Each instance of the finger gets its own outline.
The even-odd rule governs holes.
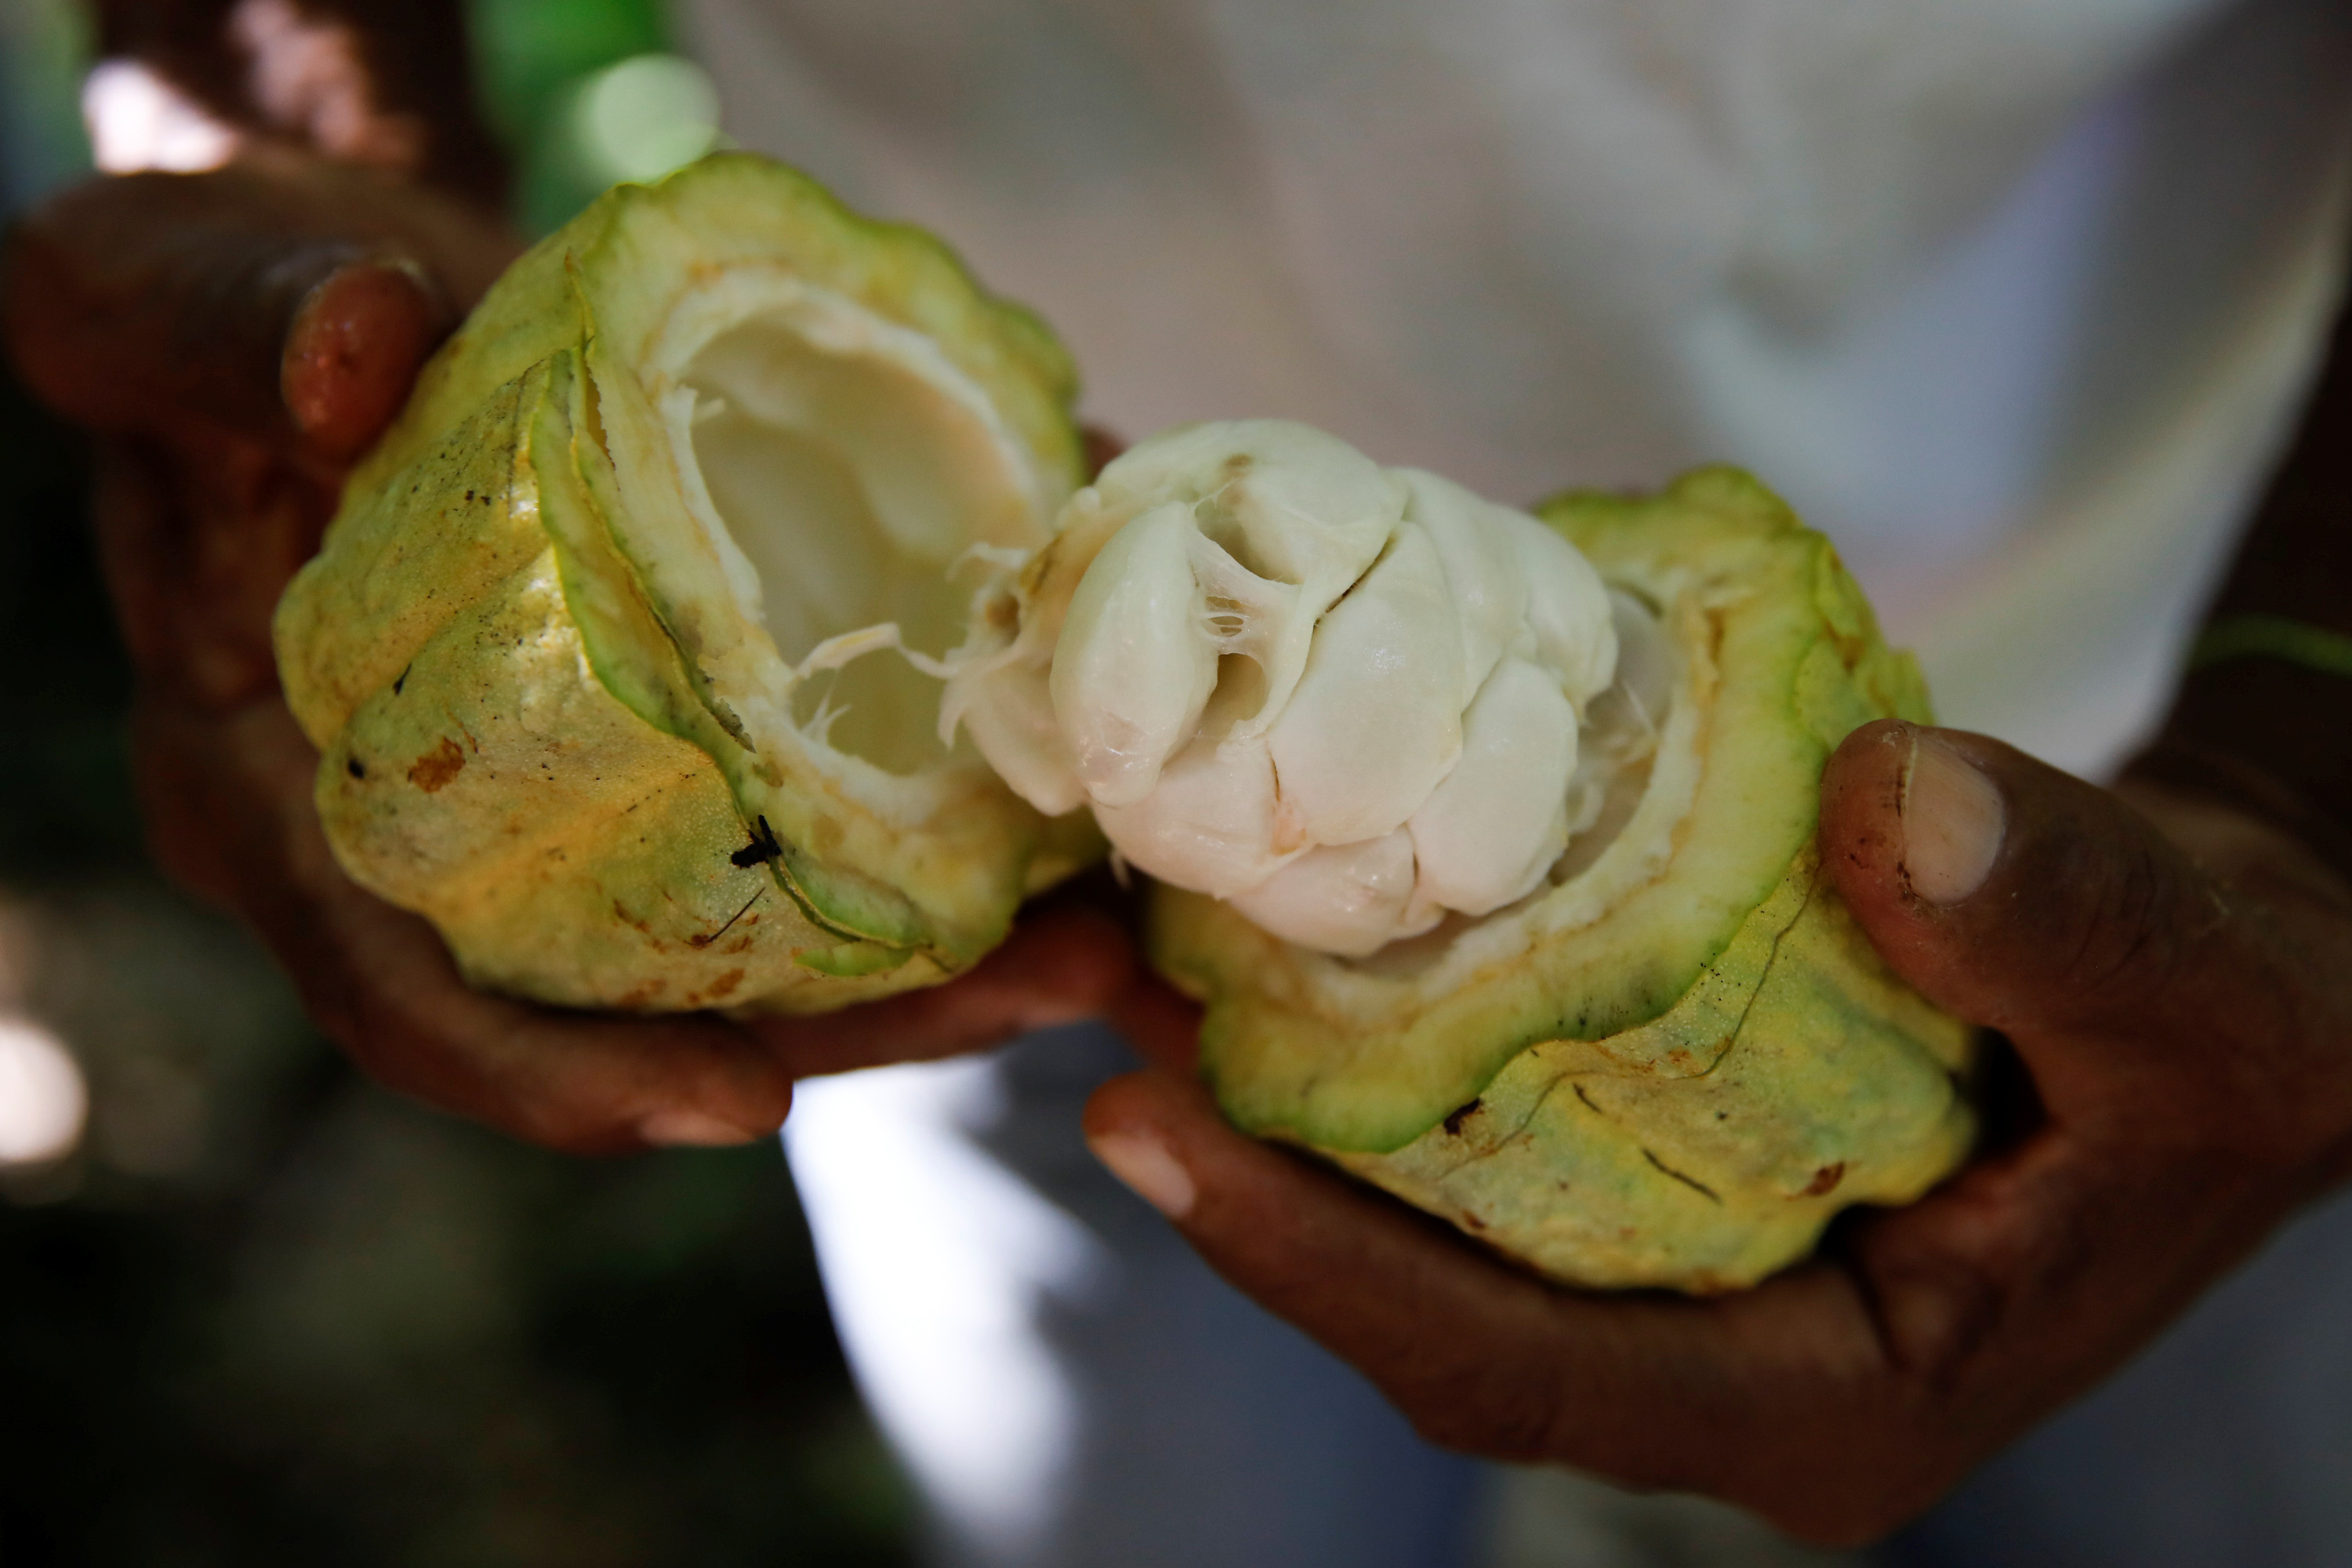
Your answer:
[[[193,419],[257,439],[283,443],[295,435],[280,395],[280,363],[289,330],[308,294],[338,268],[365,258],[363,247],[346,238],[289,232],[235,208],[189,201],[190,186],[167,176],[135,176],[74,188],[27,218],[10,247],[5,301],[11,343],[34,389],[69,417],[102,430],[152,429]]]
[[[306,1008],[366,1072],[394,1089],[540,1144],[581,1152],[611,1152],[656,1143],[740,1142],[773,1131],[790,1109],[792,1072],[767,1046],[736,1025],[707,1016],[653,1020],[612,1018],[534,1006],[478,993],[465,984],[439,938],[424,921],[383,903],[351,882],[334,863],[309,803],[317,758],[280,703],[264,700],[221,716],[174,703],[144,705],[139,717],[142,800],[159,858],[207,896],[234,907],[257,929],[301,993]]]
[[[1873,1328],[1845,1275],[1814,1267],[1746,1293],[1706,1301],[1653,1296],[1600,1296],[1554,1289],[1501,1265],[1433,1221],[1228,1128],[1197,1083],[1148,1071],[1114,1080],[1097,1092],[1085,1113],[1088,1142],[1116,1174],[1163,1212],[1226,1279],[1357,1366],[1433,1441],[1495,1458],[1571,1463],[1637,1486],[1690,1489],[1801,1510],[1815,1493],[1869,1497],[1872,1485],[1849,1470],[1826,1490],[1822,1475],[1867,1435],[1879,1359]],[[1842,1533],[1856,1521],[1796,1521],[1827,1533]]]
[[[2013,1430],[2102,1376],[2266,1234],[2268,1222],[2311,1189],[2310,1152],[2330,1139],[2347,1085],[2335,1027],[2318,1007],[2326,967],[2182,853],[2171,837],[2124,800],[1983,737],[1882,721],[1849,736],[1824,773],[1822,852],[1841,893],[1889,964],[1930,999],[1960,1017],[2000,1027],[2025,1062],[2045,1121],[2021,1143],[1979,1160],[1916,1205],[1852,1226],[1850,1254],[1866,1278],[1893,1363],[1929,1386],[2007,1391],[1978,1414],[1990,1434]]]
[[[795,1079],[901,1061],[938,1059],[996,1046],[1027,1032],[1102,1016],[1132,981],[1138,967],[1131,944],[1118,922],[1097,909],[1068,905],[1026,915],[1011,938],[969,972],[940,986],[916,990],[827,1016],[758,1020],[747,1026]]]
[[[1219,1272],[1273,1312],[1298,1325],[1365,1373],[1433,1439],[1461,1443],[1499,1458],[1535,1459],[1551,1456],[1555,1392],[1541,1375],[1554,1336],[1553,1301],[1541,1286],[1493,1267],[1404,1210],[1232,1131],[1198,1084],[1174,1075],[1146,1071],[1112,1080],[1092,1096],[1084,1117],[1088,1144],[1115,1174],[1165,1215]],[[1470,1342],[1485,1347],[1483,1356],[1459,1353]]]
[[[352,441],[352,408],[396,405],[417,359],[410,340],[436,341],[511,249],[501,231],[456,204],[353,173],[298,170],[270,178],[234,170],[196,176],[147,174],[94,181],[58,196],[26,218],[11,239],[0,293],[10,344],[33,388],[70,417],[100,429],[165,429],[190,423],[281,447],[298,445],[312,418],[331,443]],[[289,377],[289,338],[309,310],[309,333]],[[371,325],[388,332],[383,350],[350,352]],[[320,297],[320,286],[353,268],[359,275]],[[288,393],[306,398],[306,411],[289,410]],[[388,374],[399,383],[391,395],[373,389]]]
[[[1821,844],[1839,891],[1893,968],[1931,1000],[1962,1018],[2000,1028],[2018,1043],[2047,1100],[2088,1059],[2094,1082],[2112,1080],[2117,1058],[2144,1069],[2164,1048],[2218,1067],[2210,1041],[2257,1033],[2284,1036],[2291,1021],[2281,1011],[2301,990],[2229,898],[2144,817],[2114,795],[1986,738],[1884,721],[1855,731],[1832,758],[1824,778]]]
[[[1979,1428],[1972,1446],[1983,1449],[2079,1394],[2119,1364],[2223,1269],[2259,1242],[2266,1227],[2246,1223],[2247,1209],[2225,1203],[2216,1226],[2214,1200],[2243,1185],[2238,1173],[2195,1161],[2134,1161],[2053,1127],[2008,1151],[1977,1161],[1917,1203],[1897,1210],[1855,1216],[1843,1239],[1846,1256],[1858,1267],[1878,1319],[1890,1366],[1915,1384],[1942,1393]]]
[[[281,400],[300,439],[331,464],[348,463],[373,443],[403,405],[422,365],[453,325],[450,308],[415,263],[399,260],[359,259],[341,264],[308,289],[286,329],[278,369]]]
[[[287,581],[313,552],[333,507],[335,488],[246,442],[164,442],[126,436],[99,442],[93,513],[107,584],[144,700],[225,709],[278,690],[269,618]]]
[[[582,1153],[618,1152],[649,1146],[734,1144],[773,1133],[791,1108],[793,1074],[750,1032],[712,1016],[625,1019],[539,1007],[478,993],[466,984],[431,926],[345,883],[302,911],[299,927],[282,914],[263,926],[299,980],[307,1005],[366,1072],[389,1088],[544,1146]]]

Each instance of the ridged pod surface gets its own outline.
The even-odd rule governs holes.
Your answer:
[[[281,602],[276,634],[288,700],[321,755],[316,803],[340,861],[360,883],[435,921],[472,982],[547,1002],[647,1011],[726,1005],[814,1011],[944,978],[1000,942],[1022,897],[1098,852],[1084,820],[1048,824],[968,753],[875,761],[826,742],[827,721],[794,710],[796,693],[837,674],[822,637],[877,620],[974,543],[1034,549],[1079,475],[1067,359],[1036,320],[981,292],[946,249],[920,231],[858,219],[806,178],[764,159],[722,154],[652,186],[621,186],[519,260],[426,368],[402,417],[354,474],[323,546]],[[853,556],[783,506],[732,441],[741,425],[839,494],[822,521],[866,530]],[[872,748],[935,743],[936,699]]]

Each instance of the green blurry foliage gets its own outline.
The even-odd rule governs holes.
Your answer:
[[[712,137],[708,106],[664,87],[700,77],[698,68],[676,58],[664,7],[656,0],[470,0],[469,12],[479,91],[487,116],[515,160],[515,216],[534,236],[553,229],[617,179],[652,177],[709,149]],[[645,167],[614,153],[616,142],[635,151],[666,144],[675,151]],[[615,84],[605,74],[630,62],[652,66]]]
[[[547,122],[565,89],[606,66],[639,53],[667,51],[672,45],[664,10],[658,0],[471,0],[469,14],[478,81],[494,128],[510,146],[520,146]]]
[[[79,121],[78,81],[89,47],[87,17],[73,0],[7,0],[0,5],[0,202],[20,205],[63,181],[88,173],[91,162]]]

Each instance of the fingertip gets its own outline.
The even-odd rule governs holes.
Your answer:
[[[2008,804],[1983,737],[1885,719],[1857,729],[1839,748],[1823,772],[1820,833],[1822,854],[1849,903],[1862,912],[1886,902],[1946,909],[1966,901],[1985,885],[2007,840]]]
[[[583,1155],[625,1154],[651,1148],[721,1148],[755,1142],[780,1129],[790,1104],[791,1084],[756,1053],[721,1038],[650,1020],[629,1020],[583,1034],[567,1021],[562,1037],[541,1031],[513,1058],[481,1050],[446,1067],[426,1099],[539,1145]]]
[[[1339,1172],[1236,1128],[1223,1116],[1208,1089],[1196,1079],[1154,1068],[1112,1079],[1095,1090],[1082,1120],[1089,1147],[1116,1177],[1177,1225],[1212,1267],[1245,1293],[1376,1375],[1394,1353],[1425,1342],[1433,1310],[1443,1321],[1446,1306],[1432,1291],[1486,1313],[1497,1295],[1516,1296],[1526,1282],[1475,1253],[1455,1236]]]
[[[738,1147],[773,1135],[777,1128],[746,1128],[735,1121],[691,1110],[666,1110],[647,1115],[637,1123],[637,1136],[651,1147]]]
[[[1132,1134],[1159,1136],[1162,1121],[1157,1110],[1165,1095],[1165,1079],[1156,1071],[1145,1070],[1116,1076],[1098,1086],[1088,1098],[1082,1115],[1082,1129],[1090,1142],[1097,1138]]]
[[[1154,1068],[1114,1078],[1098,1087],[1087,1100],[1081,1125],[1090,1150],[1120,1181],[1172,1221],[1192,1218],[1209,1172],[1202,1164],[1216,1165],[1216,1143],[1225,1137],[1236,1137],[1201,1085],[1191,1079]]]
[[[2211,881],[2144,816],[2113,794],[1985,735],[1919,726],[1870,726],[1847,741],[1824,773],[1821,840],[1823,861],[1843,902],[1895,973],[1947,1013],[2009,1033],[2032,1058],[2056,1030],[2095,1022],[2111,1034],[2119,1024],[2143,1044],[2158,1033],[2188,1039],[2211,1025],[2194,1019],[2181,998],[2235,996],[2237,1016],[2277,988],[2262,978]],[[2211,964],[2200,985],[2187,980],[2192,957]]]
[[[1851,732],[1826,763],[1821,785],[1820,847],[1823,861],[1842,881],[1858,890],[1875,881],[1892,883],[1899,875],[1902,852],[1901,816],[1905,784],[1920,727],[1897,720],[1879,720]]]
[[[1941,909],[1966,901],[1983,887],[2001,852],[2007,831],[2007,804],[2001,786],[1968,752],[1943,732],[1928,730],[1918,732],[1903,801],[1904,875],[1912,895]]]
[[[340,463],[357,457],[387,427],[409,395],[417,372],[452,326],[452,310],[420,268],[403,259],[370,258],[345,262],[312,287],[299,305],[286,336],[280,371],[281,395],[301,437],[320,455]]]
[[[1170,1138],[1134,1099],[1138,1089],[1118,1089],[1130,1080],[1114,1080],[1091,1098],[1083,1123],[1089,1151],[1125,1185],[1171,1221],[1181,1221],[1189,1216],[1198,1198],[1198,1184]]]
[[[1831,758],[1822,778],[1819,840],[1822,866],[1843,901],[1886,957],[1917,984],[1936,971],[1955,915],[1984,887],[2000,856],[2009,826],[2006,796],[1985,755],[1993,742],[1962,732],[1885,719],[1855,730]]]
[[[1193,1077],[1152,1066],[1108,1079],[1094,1091],[1085,1108],[1082,1125],[1088,1139],[1113,1135],[1151,1138],[1185,1152],[1185,1163],[1195,1166],[1211,1152],[1207,1145],[1234,1140],[1255,1150],[1257,1142],[1232,1127],[1205,1085]]]

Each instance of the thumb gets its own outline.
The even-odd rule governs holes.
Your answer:
[[[334,223],[337,215],[258,199],[254,181],[227,175],[142,175],[97,180],[65,193],[28,216],[11,237],[0,294],[9,343],[29,384],[62,414],[93,428],[112,431],[220,430],[339,464],[357,454],[398,408],[420,363],[456,321],[455,307],[414,250],[394,236]]]
[[[1881,953],[1901,976],[1947,1012],[2009,1034],[2036,1069],[2060,1039],[2077,1050],[2092,1041],[2126,1043],[2142,1058],[2151,1039],[2189,1044],[2239,1032],[2273,1011],[2281,989],[2221,889],[2124,800],[1986,737],[1886,721],[1855,731],[1833,756],[1824,775],[1820,844],[1835,885]]]

